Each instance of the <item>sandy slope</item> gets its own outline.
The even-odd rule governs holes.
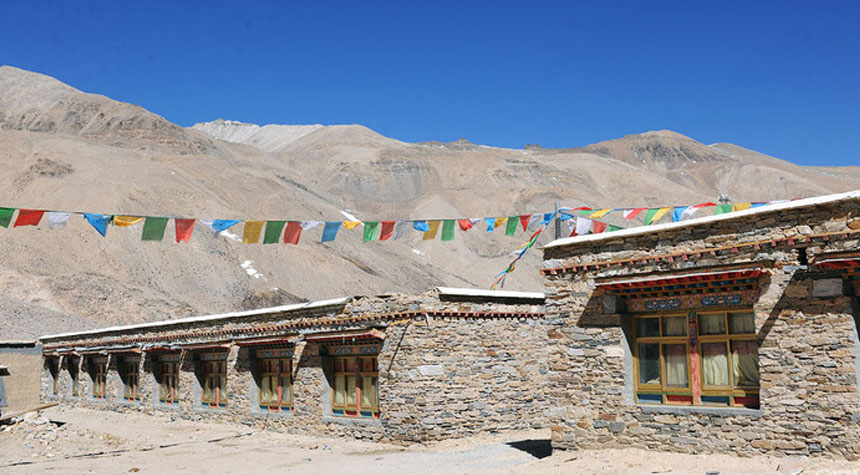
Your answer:
[[[516,150],[479,146],[465,142],[411,144],[388,138],[360,125],[247,127],[223,120],[183,129],[139,107],[73,89],[47,76],[0,66],[0,205],[7,206],[214,218],[344,220],[343,210],[362,219],[477,217],[548,211],[556,201],[568,206],[658,206],[712,201],[723,191],[739,201],[801,197],[860,188],[860,168],[801,167],[728,144],[708,146],[670,131],[651,132],[575,149],[538,149]],[[424,241],[412,231],[402,241],[362,244],[360,230],[342,231],[335,243],[319,244],[320,228],[306,232],[300,245],[242,245],[229,237],[217,237],[198,224],[191,243],[175,245],[170,228],[163,243],[140,242],[140,227],[111,229],[103,239],[78,217],[65,229],[28,228],[0,229],[3,260],[0,285],[7,293],[7,304],[20,308],[38,308],[38,318],[24,320],[10,315],[0,318],[0,336],[32,337],[43,331],[46,319],[57,332],[97,324],[151,320],[313,299],[393,291],[419,292],[435,285],[487,287],[509,260],[508,254],[526,239],[525,232],[509,237],[479,229],[457,234],[456,242]],[[509,279],[507,289],[540,290],[540,253],[532,252]]]

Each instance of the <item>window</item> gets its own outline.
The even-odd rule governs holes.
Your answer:
[[[268,358],[264,359],[259,359],[260,380],[259,389],[259,405],[261,409],[272,411],[290,410],[292,406],[292,392],[291,377],[292,365],[290,359],[280,358]]]
[[[204,406],[211,407],[219,407],[224,408],[227,404],[227,388],[226,384],[227,378],[227,364],[225,360],[218,360],[214,361],[208,360],[204,360],[202,364],[202,373],[203,379],[201,401]]]
[[[92,397],[95,399],[105,399],[106,395],[106,369],[107,363],[106,359],[98,358],[100,359],[95,359],[90,362],[90,374],[92,381]]]
[[[160,378],[159,385],[159,402],[163,404],[174,405],[178,405],[178,398],[177,389],[178,385],[179,361],[159,361],[159,374]]]
[[[703,405],[759,408],[759,375],[754,312],[738,312],[701,312],[692,314],[637,316],[633,318],[636,397],[637,402],[647,404]]]
[[[332,410],[334,415],[356,417],[379,418],[378,395],[378,369],[376,356],[333,357],[333,371]]]
[[[125,361],[124,359],[123,364],[124,374],[123,399],[127,401],[138,401],[139,399],[138,387],[139,383],[139,362],[135,360],[133,361]]]

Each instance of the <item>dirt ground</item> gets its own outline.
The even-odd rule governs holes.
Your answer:
[[[406,447],[348,439],[312,437],[304,435],[252,430],[245,426],[194,422],[154,416],[55,407],[27,417],[15,424],[0,427],[0,473],[96,473],[100,474],[181,472],[186,473],[343,473],[346,469],[352,475],[368,473],[452,474],[469,473],[678,473],[704,474],[715,472],[722,474],[751,473],[860,473],[860,463],[819,459],[757,457],[747,458],[719,455],[689,456],[671,453],[656,453],[633,449],[550,453],[548,433],[540,431],[499,434]]]

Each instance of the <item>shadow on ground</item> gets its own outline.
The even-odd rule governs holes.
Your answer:
[[[552,453],[551,441],[548,439],[530,439],[520,441],[508,442],[507,445],[514,448],[528,453],[539,460],[550,456]]]

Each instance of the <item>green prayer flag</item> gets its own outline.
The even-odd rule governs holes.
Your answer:
[[[733,211],[733,205],[731,204],[719,204],[721,205],[717,205],[714,214],[715,215],[721,214],[728,213]]]
[[[648,209],[645,220],[645,225],[650,225],[655,216],[660,210],[660,208],[651,208],[653,209]]]
[[[621,227],[609,224],[608,227],[607,232],[612,232],[617,231],[622,229]]]
[[[445,220],[443,223],[442,233],[441,240],[444,241],[450,241],[454,240],[455,224],[455,220]]]
[[[263,242],[263,244],[279,243],[281,235],[286,222],[287,221],[267,221],[266,224]]]
[[[144,241],[162,241],[164,234],[169,218],[151,217],[147,217],[146,216],[141,239]]]
[[[11,221],[13,215],[16,209],[14,208],[0,208],[0,226],[2,226],[7,229]]]
[[[510,236],[514,235],[516,229],[519,222],[519,216],[512,216],[508,218],[505,233],[505,235]]]
[[[376,239],[377,230],[379,222],[377,221],[364,221],[364,233],[363,238],[364,242],[373,241]]]

